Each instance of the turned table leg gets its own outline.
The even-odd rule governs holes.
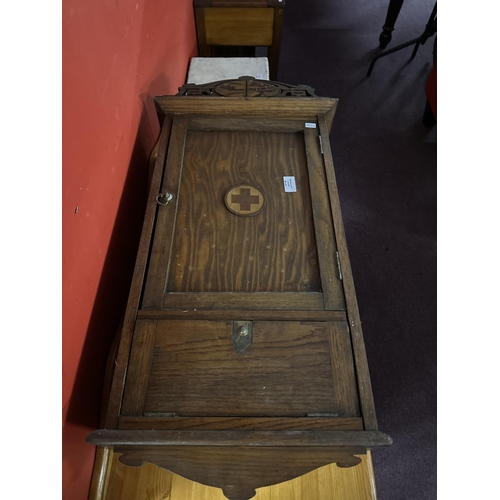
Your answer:
[[[380,44],[380,48],[384,49],[388,44],[391,40],[393,30],[404,0],[390,0],[386,18],[382,33],[380,35],[379,40]]]

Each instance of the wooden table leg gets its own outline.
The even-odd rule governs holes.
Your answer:
[[[206,37],[205,20],[204,7],[195,7],[195,14],[197,35],[198,45],[198,53],[199,57],[210,57],[210,51],[207,42]]]
[[[382,33],[380,35],[379,40],[380,44],[380,48],[384,49],[392,39],[392,32],[401,9],[404,0],[390,0],[390,1],[386,18]]]
[[[270,70],[270,81],[278,81],[278,72],[280,52],[281,40],[282,35],[283,13],[283,8],[275,8],[274,11],[273,36],[273,44],[268,50]]]

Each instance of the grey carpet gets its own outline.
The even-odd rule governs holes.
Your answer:
[[[380,429],[393,437],[394,445],[373,454],[379,500],[422,500],[436,498],[436,129],[424,128],[422,121],[426,100],[424,86],[432,65],[433,38],[420,48],[415,59],[409,62],[412,47],[377,61],[371,78],[365,76],[371,57],[378,53],[378,38],[385,19],[388,2],[355,0],[291,0],[286,4],[278,81],[311,85],[319,96],[339,97],[339,104],[331,135],[331,141],[347,237],[363,326],[378,419]],[[434,2],[426,0],[404,3],[389,48],[419,36],[423,31]]]

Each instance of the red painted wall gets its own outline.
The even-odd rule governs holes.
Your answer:
[[[95,449],[84,442],[85,436],[98,425],[101,391],[107,353],[125,307],[143,217],[147,183],[148,158],[160,130],[151,96],[174,93],[185,82],[189,58],[196,55],[196,38],[192,0],[64,0],[63,5],[63,327],[63,500],[84,500],[88,495]]]

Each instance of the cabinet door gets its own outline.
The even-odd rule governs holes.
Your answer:
[[[220,309],[251,310],[345,310],[342,284],[337,265],[337,249],[320,145],[316,124],[293,120],[190,117],[182,116],[174,119],[161,193],[169,193],[169,204],[158,207],[156,226],[141,309],[149,310]]]

